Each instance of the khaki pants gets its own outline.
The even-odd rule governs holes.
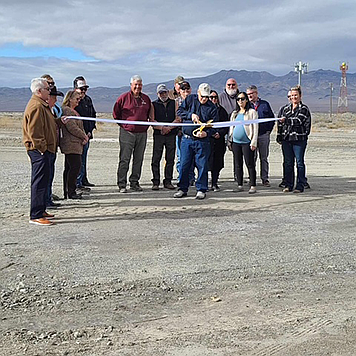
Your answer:
[[[131,157],[133,157],[132,168],[132,172],[129,178],[130,186],[134,186],[138,184],[140,179],[147,139],[147,132],[139,133],[135,133],[127,131],[120,126],[119,139],[120,150],[119,157],[119,163],[117,173],[117,185],[121,188],[125,188],[127,184],[127,175],[129,168]]]

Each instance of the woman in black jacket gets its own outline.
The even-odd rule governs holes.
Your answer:
[[[308,138],[311,128],[311,115],[309,109],[301,100],[302,95],[300,86],[291,88],[291,103],[280,110],[279,115],[280,119],[278,125],[277,142],[281,144],[282,148],[284,163],[284,179],[286,187],[284,188],[283,192],[290,192],[299,193],[303,192],[306,185],[307,185],[305,164],[304,159]],[[295,184],[294,162],[296,162],[297,168],[297,179]]]
[[[216,129],[217,133],[213,135],[210,139],[211,153],[209,159],[209,171],[211,171],[211,179],[212,177],[211,186],[211,191],[220,191],[218,184],[218,180],[221,169],[224,167],[224,156],[226,151],[225,136],[228,132],[228,127]],[[226,111],[219,103],[219,99],[218,94],[215,90],[211,90],[210,95],[210,100],[218,107],[219,122],[225,121],[225,122],[229,120],[228,115]]]

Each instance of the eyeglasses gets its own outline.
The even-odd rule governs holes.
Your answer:
[[[247,99],[244,97],[239,97],[238,96],[237,101],[244,101]]]
[[[211,100],[216,99],[219,97],[215,95],[211,95],[210,98]]]

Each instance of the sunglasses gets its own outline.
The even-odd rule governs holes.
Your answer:
[[[211,100],[216,99],[219,97],[215,95],[211,95],[210,98]]]
[[[236,84],[227,84],[227,86],[236,86]]]
[[[82,92],[86,92],[87,90],[87,88],[83,87],[84,88],[80,88],[81,93]]]
[[[205,99],[209,99],[209,96],[205,96],[201,95],[201,98]]]
[[[244,97],[239,97],[238,96],[237,101],[244,101],[247,99]]]

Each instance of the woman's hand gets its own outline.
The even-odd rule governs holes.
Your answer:
[[[61,119],[62,123],[65,125],[68,121],[69,120],[67,116],[62,116]]]
[[[89,140],[89,135],[86,135],[85,139],[82,141],[82,144],[84,147],[85,143],[86,145]]]
[[[252,145],[250,147],[252,151],[255,151],[257,147]]]

